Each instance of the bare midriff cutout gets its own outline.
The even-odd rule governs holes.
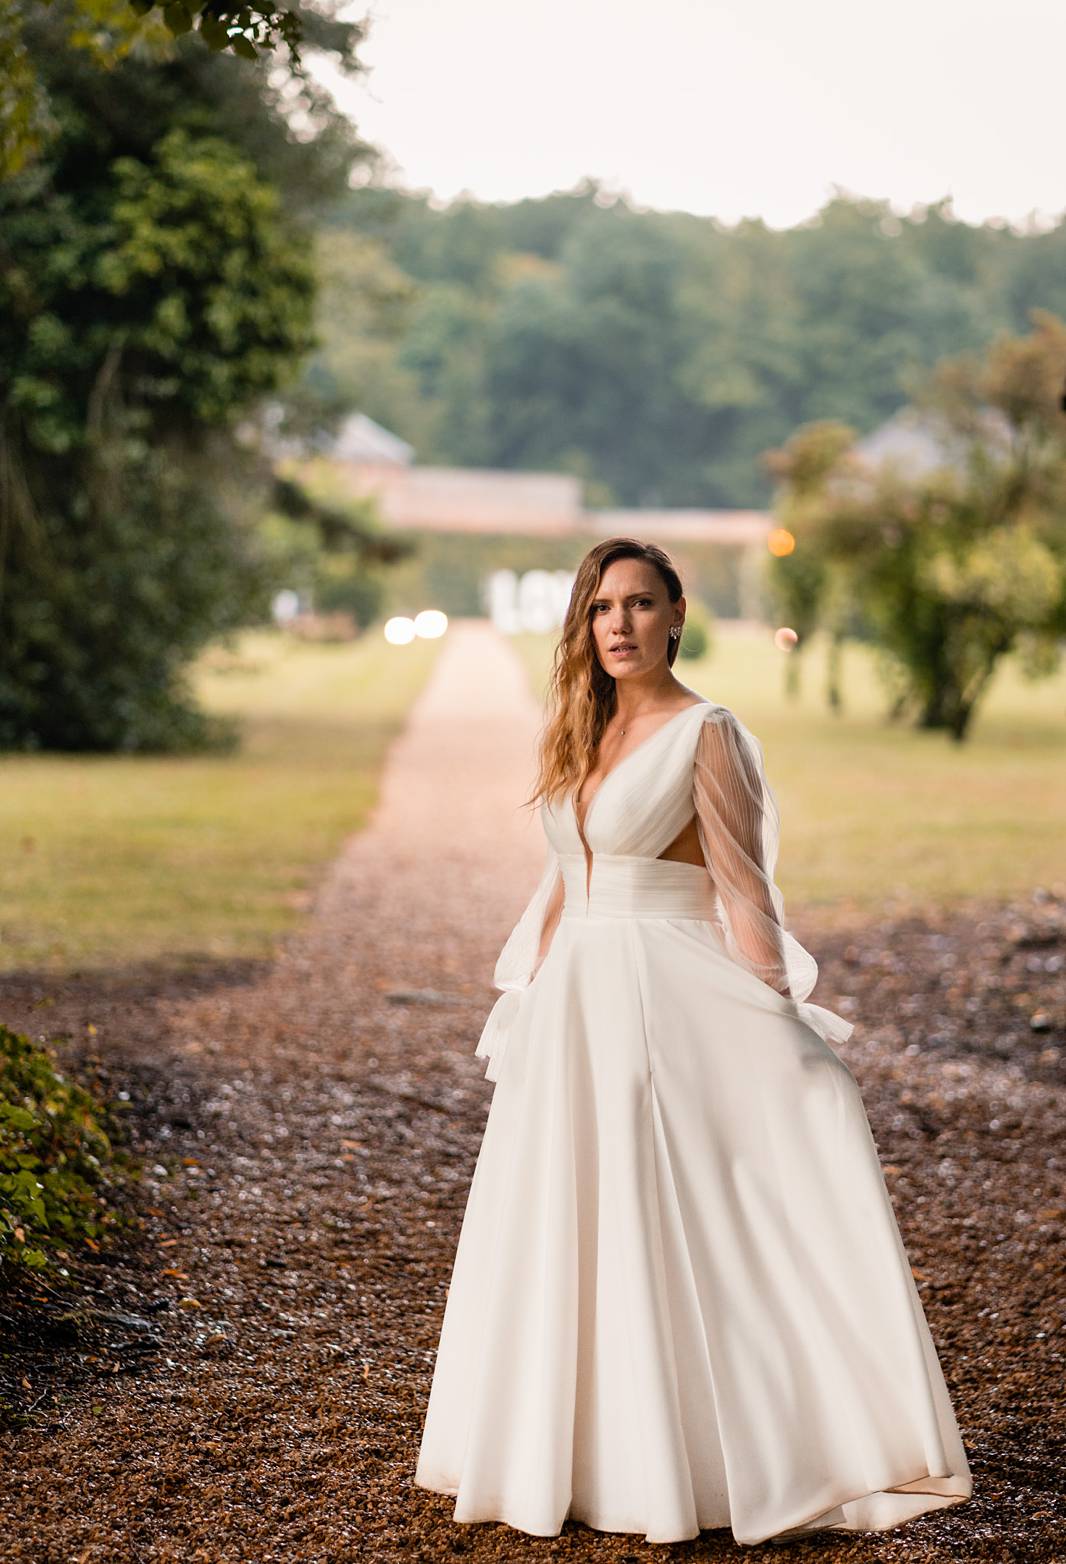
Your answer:
[[[659,860],[683,862],[699,867],[705,866],[698,833],[697,818],[695,813],[686,825],[658,856]]]

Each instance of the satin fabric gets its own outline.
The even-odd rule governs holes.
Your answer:
[[[606,777],[585,821],[591,864],[569,800],[543,812],[550,859],[530,905],[560,875],[566,901],[546,959],[527,984],[504,990],[477,1045],[496,1084],[458,1241],[415,1475],[417,1485],[453,1496],[456,1522],[501,1521],[533,1535],[557,1535],[566,1518],[668,1544],[727,1526],[742,1545],[819,1530],[880,1530],[971,1495],[968,1463],[855,1080],[826,1039],[852,1030],[839,1016],[779,994],[731,956],[707,870],[629,848],[668,843],[680,829],[700,726],[709,713],[683,713]]]

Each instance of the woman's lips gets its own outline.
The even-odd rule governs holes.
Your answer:
[[[636,654],[637,648],[631,644],[624,644],[617,647],[613,647],[609,650],[612,656],[621,657],[630,656]]]

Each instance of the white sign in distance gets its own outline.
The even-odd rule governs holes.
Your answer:
[[[574,580],[574,571],[532,569],[519,574],[510,569],[500,569],[490,573],[484,586],[489,616],[495,628],[506,634],[547,632],[562,626],[569,603]]]

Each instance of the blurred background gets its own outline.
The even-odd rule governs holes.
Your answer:
[[[1020,4],[1004,29],[990,7],[901,5],[875,39],[853,8],[664,4],[652,25],[636,6],[451,4],[242,6],[199,0],[8,0],[0,10],[0,749],[0,967],[60,972],[128,961],[262,955],[302,916],[319,873],[372,806],[382,759],[459,618],[488,618],[517,649],[540,696],[577,561],[597,539],[624,533],[663,544],[682,573],[690,606],[678,675],[733,708],[761,735],[786,826],[780,878],[792,905],[878,912],[1065,890],[1061,819],[1066,698],[1066,200],[1053,112],[1066,23],[1058,8]]]

